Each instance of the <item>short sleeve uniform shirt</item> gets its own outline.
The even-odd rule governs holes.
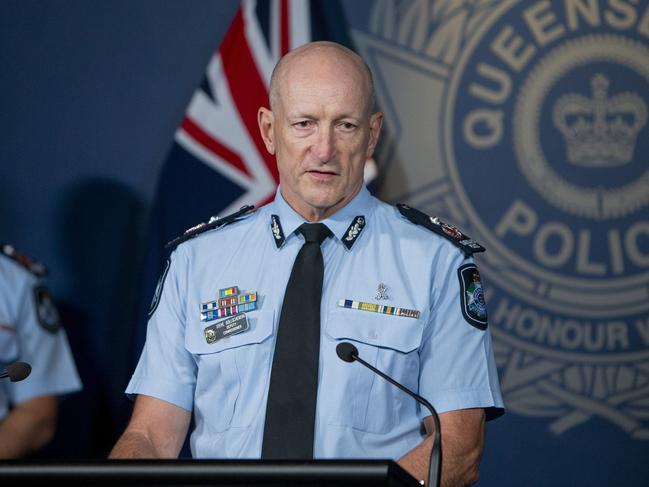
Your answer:
[[[14,383],[5,378],[0,384],[0,421],[7,415],[12,405],[43,395],[60,395],[73,392],[81,389],[81,385],[69,346],[65,332],[59,325],[58,315],[50,296],[40,279],[24,267],[0,252],[0,362],[3,368],[16,361],[28,362],[32,368],[30,375],[26,379]]]
[[[439,412],[476,407],[486,408],[488,417],[499,415],[503,407],[489,333],[468,323],[461,310],[459,268],[472,263],[453,243],[407,220],[395,208],[376,200],[364,187],[349,204],[324,221],[334,235],[321,245],[325,265],[321,311],[321,331],[314,453],[316,458],[398,458],[422,441],[421,419],[429,414],[411,398],[359,364],[340,361],[335,350],[338,343],[349,340],[358,348],[361,357],[430,401]],[[284,202],[279,189],[274,201],[241,220],[178,245],[162,278],[159,295],[149,322],[144,350],[126,393],[146,394],[194,411],[196,427],[190,438],[194,458],[260,458],[266,406],[276,333],[286,285],[297,253],[305,240],[294,231],[305,221]],[[206,338],[206,327],[221,320],[201,321],[201,304],[216,300],[220,290],[236,286],[240,293],[257,292],[257,308],[246,312],[248,329],[212,342]],[[358,303],[368,303],[373,310],[384,305],[383,312],[359,309]],[[403,310],[401,315],[388,313],[390,308]]]

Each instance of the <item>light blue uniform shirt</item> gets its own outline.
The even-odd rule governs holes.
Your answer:
[[[4,254],[0,254],[0,362],[3,369],[9,364],[17,361],[28,362],[32,367],[31,373],[26,379],[15,383],[3,378],[0,384],[0,422],[7,414],[11,406],[42,395],[59,395],[73,392],[81,389],[81,385],[64,330],[60,328],[53,331],[47,330],[39,321],[37,306],[41,306],[41,321],[56,323],[59,317],[51,314],[57,312],[45,293],[37,294],[38,290],[42,290],[40,279]]]
[[[321,332],[314,454],[315,458],[399,458],[423,440],[421,420],[430,414],[405,394],[358,363],[344,363],[336,354],[336,344],[349,340],[358,348],[360,357],[429,400],[439,412],[476,407],[488,408],[493,413],[503,407],[489,334],[468,324],[462,316],[457,269],[468,261],[453,243],[403,218],[395,208],[374,199],[364,187],[350,203],[324,222],[334,234],[321,245],[325,264],[321,314]],[[126,393],[154,396],[194,412],[196,427],[191,436],[192,454],[199,458],[260,458],[267,398],[275,338],[286,286],[296,256],[304,241],[295,231],[305,220],[290,208],[278,192],[274,201],[240,221],[203,234],[183,244],[174,251],[157,307],[149,322],[145,347]],[[249,330],[208,344],[203,329],[219,321],[201,322],[200,304],[217,299],[219,290],[237,285],[241,293],[257,291],[259,307],[247,313]],[[341,298],[421,311],[418,319],[339,307]],[[344,243],[357,216],[364,216],[365,224],[349,249]],[[279,246],[271,226],[271,215],[277,215],[285,241]],[[378,284],[385,284],[387,299],[376,300]]]

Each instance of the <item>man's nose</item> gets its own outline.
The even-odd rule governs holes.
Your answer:
[[[322,127],[317,133],[316,138],[312,147],[312,151],[317,158],[322,162],[327,162],[333,158],[335,152],[334,129],[332,128],[326,128]]]

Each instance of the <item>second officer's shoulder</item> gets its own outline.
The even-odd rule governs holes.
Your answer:
[[[46,276],[48,272],[45,265],[21,252],[12,245],[7,243],[0,243],[0,258],[2,262],[18,268],[22,271],[30,274],[37,278],[42,278]]]
[[[210,235],[217,231],[220,233],[225,229],[240,225],[243,222],[250,222],[255,219],[256,211],[253,205],[245,205],[235,212],[222,216],[212,216],[207,222],[203,222],[189,228],[184,233],[167,243],[165,247],[170,250],[175,249],[179,245],[199,237]]]
[[[47,288],[43,283],[43,279],[47,274],[47,268],[41,263],[19,251],[12,244],[0,244],[0,287],[5,298],[12,302],[11,306],[23,307],[23,303],[29,302],[36,320],[24,316],[17,311],[15,316],[23,316],[16,319],[14,326],[27,326],[31,323],[36,322],[48,332],[56,333],[61,325],[59,315],[52,298]],[[23,297],[32,295],[31,300],[23,301]],[[24,289],[30,289],[30,294],[23,294]]]
[[[468,258],[475,253],[484,252],[485,248],[480,244],[453,225],[445,222],[435,216],[431,216],[406,204],[397,203],[396,209],[400,218],[409,224],[413,224],[419,227],[427,230],[438,236],[443,238],[448,241],[464,253]]]

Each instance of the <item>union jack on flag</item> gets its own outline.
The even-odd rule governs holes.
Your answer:
[[[277,169],[273,157],[266,151],[257,126],[257,111],[259,107],[268,105],[268,88],[273,68],[281,56],[296,47],[310,41],[309,3],[301,1],[275,1],[268,4],[266,30],[262,24],[263,20],[258,15],[257,2],[244,0],[218,51],[214,54],[207,67],[204,85],[195,92],[174,140],[192,155],[242,188],[242,194],[221,210],[224,214],[237,209],[244,204],[260,205],[272,198],[278,181]]]
[[[137,360],[144,342],[147,311],[158,277],[167,257],[164,245],[190,227],[215,215],[226,215],[246,204],[260,206],[273,199],[278,181],[278,174],[274,157],[267,153],[257,127],[257,111],[260,106],[268,106],[268,88],[272,71],[281,56],[296,47],[313,40],[332,40],[352,48],[341,6],[334,0],[243,0],[219,48],[209,61],[201,84],[192,96],[160,174],[152,211],[145,260],[143,291],[137,325],[134,332],[133,359]]]

